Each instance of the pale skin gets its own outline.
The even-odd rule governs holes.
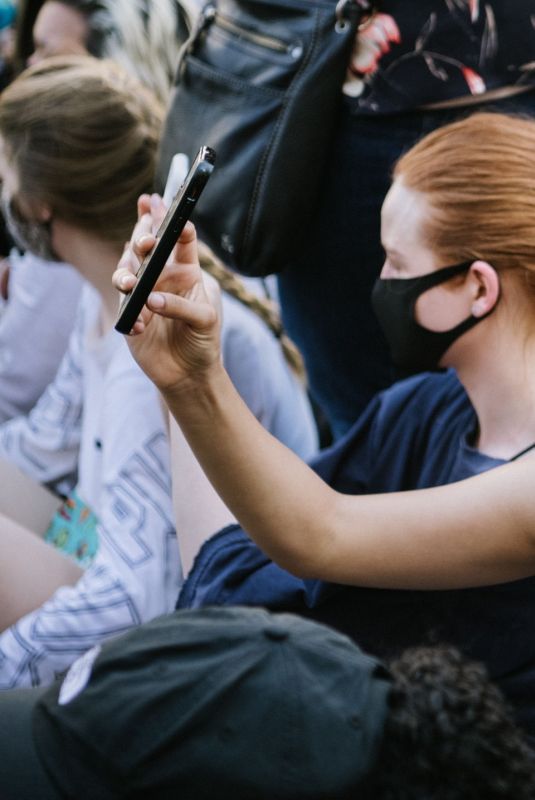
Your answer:
[[[445,589],[499,583],[535,574],[535,508],[531,500],[535,459],[530,456],[457,484],[409,492],[370,496],[348,496],[334,491],[307,466],[263,429],[240,399],[221,363],[218,314],[198,266],[195,229],[189,223],[128,340],[135,359],[158,387],[204,471],[221,498],[258,545],[280,565],[296,575],[350,584],[391,588]],[[529,300],[519,291],[513,275],[498,276],[490,263],[475,261],[466,275],[429,290],[419,298],[416,309],[417,321],[436,330],[446,329],[471,314],[483,316],[493,308],[493,313],[457,340],[443,356],[442,366],[455,366],[474,406],[479,422],[476,445],[483,453],[507,459],[535,441],[535,415],[533,408],[535,377],[529,367],[535,354]],[[382,277],[413,277],[443,267],[424,242],[423,230],[431,210],[425,197],[404,187],[398,179],[387,197],[383,211],[383,242],[387,254]],[[123,293],[133,288],[137,263],[154,245],[147,198],[140,202],[140,222],[112,280]]]
[[[41,605],[61,586],[74,585],[83,573],[74,562],[46,543],[33,532],[0,513],[0,546],[1,550],[0,567],[0,631],[4,630],[23,616]]]
[[[89,55],[85,44],[88,34],[88,24],[83,15],[78,11],[57,0],[47,0],[41,8],[36,18],[33,29],[34,51],[28,60],[28,65],[34,65],[45,58],[58,55]]]

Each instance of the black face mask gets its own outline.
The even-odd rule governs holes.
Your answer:
[[[481,317],[471,316],[447,331],[435,332],[422,327],[414,320],[414,309],[418,297],[429,289],[444,282],[457,275],[467,272],[474,260],[447,267],[415,278],[377,279],[372,294],[372,305],[389,345],[394,364],[408,372],[415,372],[436,369],[441,357],[455,340],[485,318],[493,309]]]

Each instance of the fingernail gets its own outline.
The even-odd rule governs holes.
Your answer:
[[[127,288],[130,280],[129,276],[123,276],[122,278],[121,276],[120,282],[119,284],[121,288]]]
[[[156,309],[160,309],[164,307],[165,301],[163,295],[160,293],[151,293],[148,299],[151,307]]]
[[[137,244],[142,247],[152,240],[152,236],[148,234],[144,234],[137,240]]]
[[[159,208],[160,202],[160,198],[158,194],[152,194],[150,199],[150,203],[152,208],[155,209]]]

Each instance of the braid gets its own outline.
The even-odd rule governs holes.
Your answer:
[[[276,304],[269,300],[263,300],[247,289],[239,276],[224,265],[209,248],[205,243],[199,241],[199,258],[202,269],[216,279],[223,290],[258,316],[270,330],[279,341],[285,359],[289,366],[300,380],[305,381],[305,371],[302,357],[297,348],[284,331],[283,325]]]

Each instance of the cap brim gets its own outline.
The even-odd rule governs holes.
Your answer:
[[[17,689],[0,692],[0,799],[8,800],[61,800],[61,795],[54,787],[43,767],[35,748],[32,730],[32,716],[35,705],[42,695],[48,691],[48,687],[35,687],[37,688]]]

